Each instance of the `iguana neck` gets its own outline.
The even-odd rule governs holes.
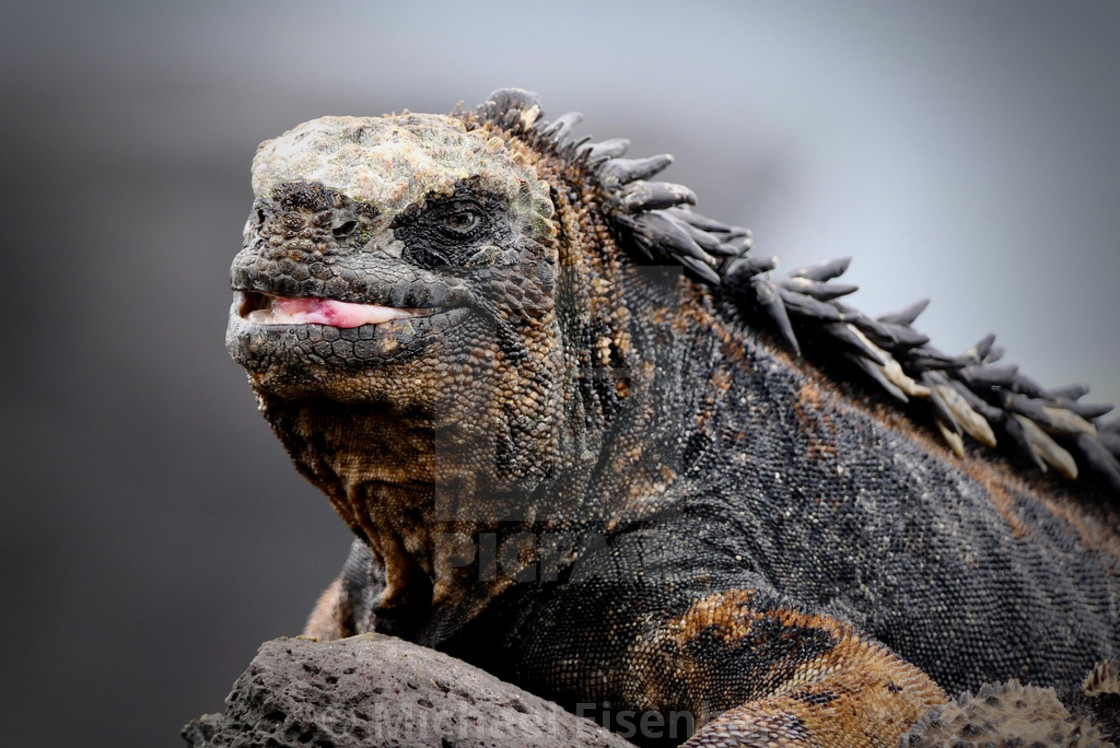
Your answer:
[[[556,411],[539,423],[517,424],[517,419],[492,420],[489,408],[474,409],[460,401],[408,409],[386,403],[340,402],[326,398],[288,399],[260,392],[263,412],[301,472],[327,495],[339,515],[370,547],[387,572],[383,605],[403,604],[425,594],[449,610],[447,599],[486,600],[504,589],[513,574],[508,562],[496,579],[481,580],[476,567],[464,563],[464,549],[486,532],[503,539],[521,532],[605,532],[664,508],[661,500],[675,480],[677,438],[694,419],[696,388],[681,387],[683,357],[659,362],[652,357],[659,338],[672,338],[688,329],[689,323],[681,318],[680,274],[662,275],[658,269],[626,269],[634,278],[619,278],[636,297],[646,319],[632,328],[623,351],[564,349],[563,380],[552,389]],[[496,384],[480,378],[479,392]],[[521,459],[523,452],[535,456],[532,465]],[[560,324],[576,324],[560,313]],[[646,437],[655,432],[667,438],[651,440]],[[530,551],[523,562],[537,561]]]

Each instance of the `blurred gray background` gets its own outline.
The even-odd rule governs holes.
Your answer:
[[[476,105],[494,88],[513,84],[541,92],[548,115],[581,109],[587,135],[631,137],[636,155],[670,151],[679,159],[666,176],[696,189],[702,212],[754,228],[758,251],[779,256],[785,268],[851,253],[861,309],[881,314],[929,294],[934,304],[918,324],[946,351],[957,352],[992,330],[1027,372],[1046,385],[1088,381],[1097,400],[1120,402],[1120,303],[1116,297],[1120,216],[1120,4],[1113,2],[737,2],[645,3],[14,2],[0,4],[0,65],[6,342],[3,355],[3,500],[0,511],[3,674],[0,680],[0,739],[6,745],[177,745],[179,726],[203,711],[215,711],[261,640],[298,631],[309,606],[343,561],[349,537],[324,500],[298,476],[258,415],[241,372],[227,357],[222,344],[228,302],[227,271],[250,203],[249,162],[258,142],[317,115],[451,110],[460,99]]]

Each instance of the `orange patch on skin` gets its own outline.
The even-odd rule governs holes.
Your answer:
[[[1032,532],[1031,528],[1023,522],[1015,512],[1016,502],[1010,486],[991,470],[984,470],[975,461],[966,459],[962,467],[973,479],[985,488],[992,503],[1016,538],[1020,539],[1030,536]]]
[[[735,707],[721,714],[701,731],[705,738],[716,744],[717,737],[756,733],[760,745],[824,745],[842,748],[861,748],[865,746],[896,746],[899,739],[929,710],[947,701],[945,693],[917,668],[901,660],[885,649],[868,642],[847,638],[828,654],[808,664],[812,669],[824,668],[823,676],[810,671],[804,681],[790,681],[782,693]]]
[[[732,387],[732,380],[728,371],[718,367],[712,374],[710,378],[711,384],[719,393],[724,394]]]
[[[826,631],[835,644],[782,676],[761,698],[730,707],[704,727],[702,735],[713,744],[726,734],[730,746],[734,735],[758,734],[762,745],[774,740],[781,745],[892,746],[928,710],[948,700],[945,694],[925,673],[879,644],[862,638],[854,628],[827,617],[784,608],[758,610],[751,608],[752,590],[729,590],[698,600],[684,615],[668,624],[668,638],[682,648],[703,633],[731,645],[750,638],[758,620],[773,619],[793,632],[814,629]],[[682,668],[678,673],[694,690],[702,692],[704,678],[711,678],[709,670],[678,660]],[[720,699],[712,694],[705,702],[716,706]]]
[[[734,639],[741,638],[749,627],[742,619],[742,608],[749,606],[755,594],[753,590],[736,589],[714,594],[695,602],[682,617],[669,622],[668,629],[671,638],[680,643],[685,643],[698,637],[701,632],[712,629],[725,642]]]
[[[667,466],[661,466],[659,470],[662,480],[667,484],[669,484],[676,480],[677,476],[676,472]]]
[[[685,643],[694,639],[704,632],[717,636],[725,643],[732,643],[748,635],[754,622],[766,618],[775,618],[783,625],[821,629],[835,637],[841,637],[853,631],[851,627],[828,617],[804,613],[788,608],[779,608],[762,611],[753,609],[751,605],[756,593],[749,589],[735,589],[716,593],[695,602],[684,615],[668,623],[668,630],[675,641]]]
[[[794,409],[809,439],[807,455],[808,459],[823,459],[835,456],[838,439],[835,425],[822,405],[820,391],[813,382],[808,381],[799,388],[798,398],[794,403]]]
[[[303,631],[303,635],[322,641],[338,639],[356,633],[346,630],[345,622],[349,615],[349,606],[342,592],[342,584],[341,579],[336,579],[320,596],[308,619]]]

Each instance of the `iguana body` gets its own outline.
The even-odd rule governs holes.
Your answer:
[[[877,324],[831,300],[848,289],[827,282],[841,267],[810,268],[779,284],[769,276],[772,263],[748,256],[749,235],[675,207],[694,200],[685,188],[648,181],[669,159],[625,160],[619,140],[585,147],[567,140],[571,117],[546,126],[532,97],[504,91],[474,113],[315,120],[261,147],[254,165],[255,204],[234,269],[229,348],[248,371],[263,412],[305,476],[322,489],[359,538],[342,577],[323,598],[308,629],[321,637],[380,630],[447,651],[608,724],[617,714],[686,714],[698,731],[689,745],[892,745],[927,711],[963,689],[1012,677],[1072,690],[1096,662],[1120,654],[1120,521],[1115,438],[1072,390],[1044,391],[1016,372],[991,365],[990,341],[956,361],[939,353],[909,327],[915,309]],[[684,736],[652,718],[634,740],[679,742]],[[1005,459],[986,447],[964,449],[961,433],[1016,446]],[[910,404],[894,407],[861,385],[857,375]],[[1051,466],[1078,479],[1062,486],[1028,463]]]

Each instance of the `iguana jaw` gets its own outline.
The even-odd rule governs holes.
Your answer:
[[[254,386],[267,391],[279,387],[287,397],[327,394],[322,387],[346,389],[346,382],[368,381],[368,373],[392,364],[445,357],[448,346],[457,347],[446,338],[458,324],[472,316],[471,291],[464,281],[412,268],[393,257],[375,252],[323,256],[309,251],[298,240],[272,245],[253,232],[247,232],[246,245],[234,260],[231,276],[232,299],[226,341],[230,355],[252,375]],[[391,232],[383,240],[392,241]],[[433,348],[444,348],[442,355]]]
[[[232,357],[250,372],[258,386],[270,389],[273,382],[292,395],[299,394],[292,389],[319,389],[336,371],[341,383],[350,377],[385,366],[422,358],[436,345],[446,342],[447,333],[470,316],[470,309],[463,307],[402,308],[347,302],[321,297],[280,297],[252,291],[235,291],[230,313],[226,342]]]

